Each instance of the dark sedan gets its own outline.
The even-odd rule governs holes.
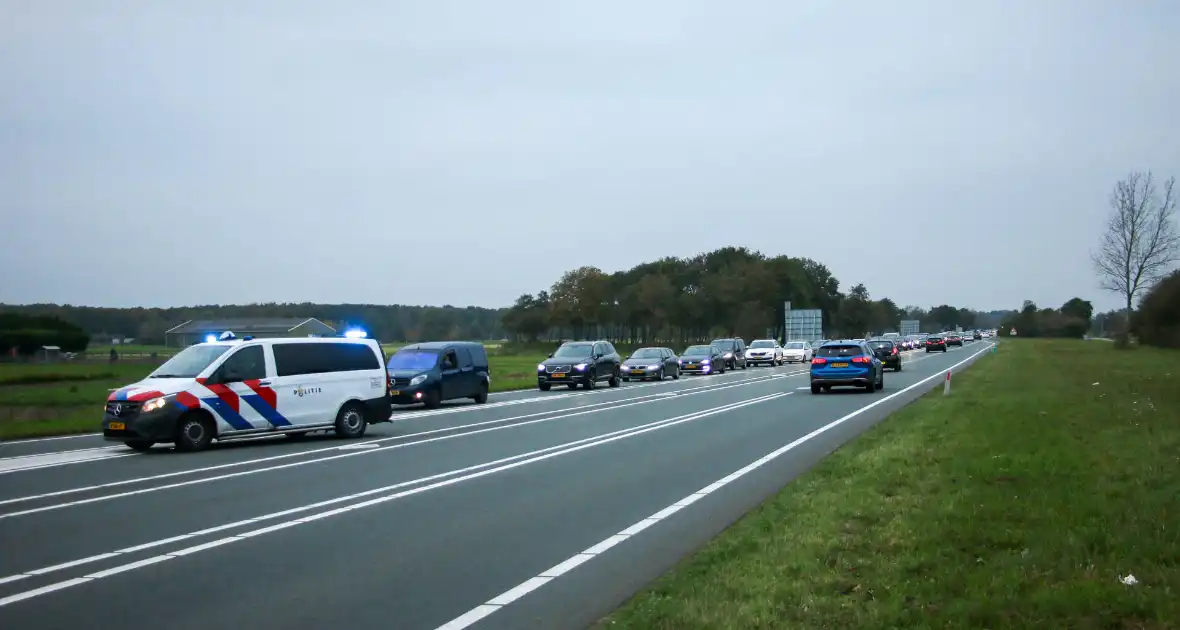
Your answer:
[[[723,348],[713,345],[694,345],[686,349],[680,356],[680,370],[684,373],[710,374],[719,373],[724,373],[726,368]]]
[[[662,381],[669,376],[677,380],[680,375],[680,366],[679,359],[670,348],[647,347],[638,349],[627,359],[623,362],[621,372],[624,382],[632,379],[643,380],[652,379]]]
[[[947,352],[947,345],[946,338],[940,335],[931,335],[926,338],[925,345],[925,350],[927,353],[935,351]]]
[[[881,361],[883,365],[883,369],[891,369],[894,371],[902,371],[900,347],[890,340],[880,338],[870,339],[868,344],[875,354]]]

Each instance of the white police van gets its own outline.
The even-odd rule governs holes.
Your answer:
[[[136,450],[147,450],[157,443],[172,443],[179,452],[205,449],[211,441],[283,433],[298,438],[312,431],[333,430],[339,437],[358,438],[364,435],[368,424],[390,421],[391,403],[384,354],[376,340],[359,338],[235,338],[227,332],[219,340],[193,345],[178,353],[143,380],[110,393],[102,422],[103,437],[110,441],[119,441]]]

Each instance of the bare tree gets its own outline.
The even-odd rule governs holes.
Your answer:
[[[1164,182],[1162,197],[1157,189],[1152,173],[1133,172],[1116,184],[1109,199],[1111,212],[1098,252],[1092,254],[1092,259],[1101,279],[1101,288],[1116,293],[1125,298],[1125,308],[1129,320],[1135,297],[1167,274],[1180,257],[1180,239],[1175,222],[1176,199],[1175,176]]]

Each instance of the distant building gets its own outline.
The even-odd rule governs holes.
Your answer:
[[[315,318],[239,318],[219,320],[190,320],[165,331],[165,345],[173,347],[183,347],[203,342],[211,335],[215,337],[227,331],[231,331],[239,338],[249,335],[258,338],[324,336],[334,336],[337,330]]]

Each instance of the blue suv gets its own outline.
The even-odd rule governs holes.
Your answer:
[[[816,349],[810,369],[811,394],[819,394],[821,390],[828,392],[834,386],[846,386],[863,387],[870,393],[884,388],[884,367],[882,362],[863,340],[846,340],[842,341],[830,341]]]

